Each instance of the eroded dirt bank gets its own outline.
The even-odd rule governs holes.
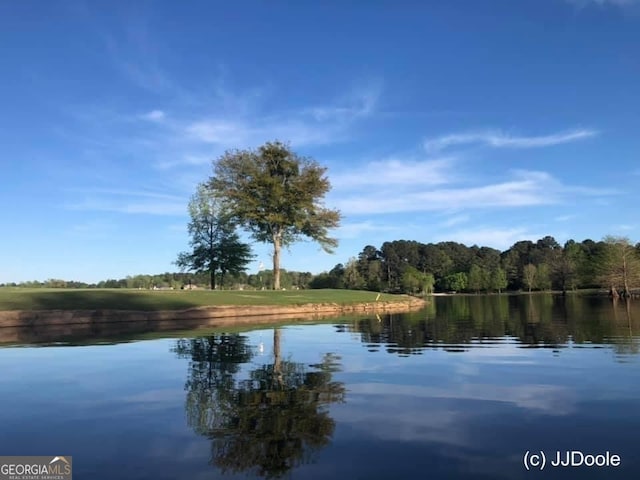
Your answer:
[[[266,323],[285,318],[290,319],[296,318],[309,319],[333,315],[360,313],[384,313],[408,311],[421,308],[427,303],[421,299],[416,298],[410,300],[394,302],[373,302],[341,305],[332,303],[283,306],[222,306],[200,307],[183,310],[171,311],[88,310],[76,310],[0,311],[0,328],[16,327],[20,328],[73,325],[84,325],[89,326],[107,323],[141,323],[148,324],[169,322],[177,327],[196,321],[204,321],[209,326],[227,326]]]

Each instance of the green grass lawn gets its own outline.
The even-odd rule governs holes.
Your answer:
[[[159,291],[116,289],[36,289],[0,288],[0,310],[48,310],[52,309],[79,310],[105,309],[146,311],[163,310],[176,310],[202,306],[229,305],[295,305],[311,303],[326,303],[349,304],[376,301],[377,292],[326,289],[318,290],[264,291]],[[381,294],[379,301],[397,301],[410,300],[408,296]]]

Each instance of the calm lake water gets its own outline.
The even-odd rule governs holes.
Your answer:
[[[320,324],[292,324],[237,333],[196,330],[154,339],[129,338],[90,340],[65,337],[70,341],[55,344],[6,346],[0,350],[0,455],[72,455],[76,479],[332,478],[337,479],[441,478],[445,479],[596,478],[640,478],[640,302],[615,304],[603,298],[521,297],[483,297],[436,298],[426,310],[405,315],[343,318]],[[553,467],[557,452],[620,455],[619,467]],[[541,451],[547,456],[544,471],[526,471],[523,459],[526,451],[533,465]]]

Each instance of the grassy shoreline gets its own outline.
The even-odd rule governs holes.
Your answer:
[[[411,301],[412,297],[404,295],[380,294],[375,292],[333,289],[319,290],[262,291],[211,291],[197,290],[193,291],[177,290],[161,291],[118,289],[41,289],[1,288],[0,293],[0,311],[81,310],[172,311],[201,307],[228,306],[248,307],[255,306],[295,306],[313,304],[328,304],[349,305],[362,303],[383,302],[403,303]]]

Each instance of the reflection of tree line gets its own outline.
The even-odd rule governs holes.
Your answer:
[[[378,350],[382,344],[389,353],[406,354],[420,353],[426,348],[442,348],[457,352],[467,344],[487,344],[506,336],[515,338],[523,344],[554,347],[564,345],[571,341],[575,344],[591,343],[598,344],[612,344],[618,353],[640,353],[639,327],[640,305],[630,300],[611,302],[598,297],[536,295],[532,296],[475,296],[440,298],[432,302],[426,310],[409,314],[389,315],[385,317],[355,320],[342,328],[361,333],[362,342],[367,343],[370,350]]]
[[[343,383],[333,380],[333,373],[339,370],[339,357],[327,353],[319,364],[310,366],[282,359],[280,349],[280,329],[274,329],[274,354],[272,362],[258,366],[239,378],[242,366],[253,358],[253,350],[247,343],[247,338],[237,334],[178,340],[175,350],[179,357],[190,358],[189,375],[184,388],[187,392],[185,405],[188,425],[197,433],[212,439],[212,464],[229,473],[250,472],[269,478],[279,477],[301,464],[308,462],[314,452],[329,444],[335,425],[328,412],[329,404],[344,401],[345,389]]]

